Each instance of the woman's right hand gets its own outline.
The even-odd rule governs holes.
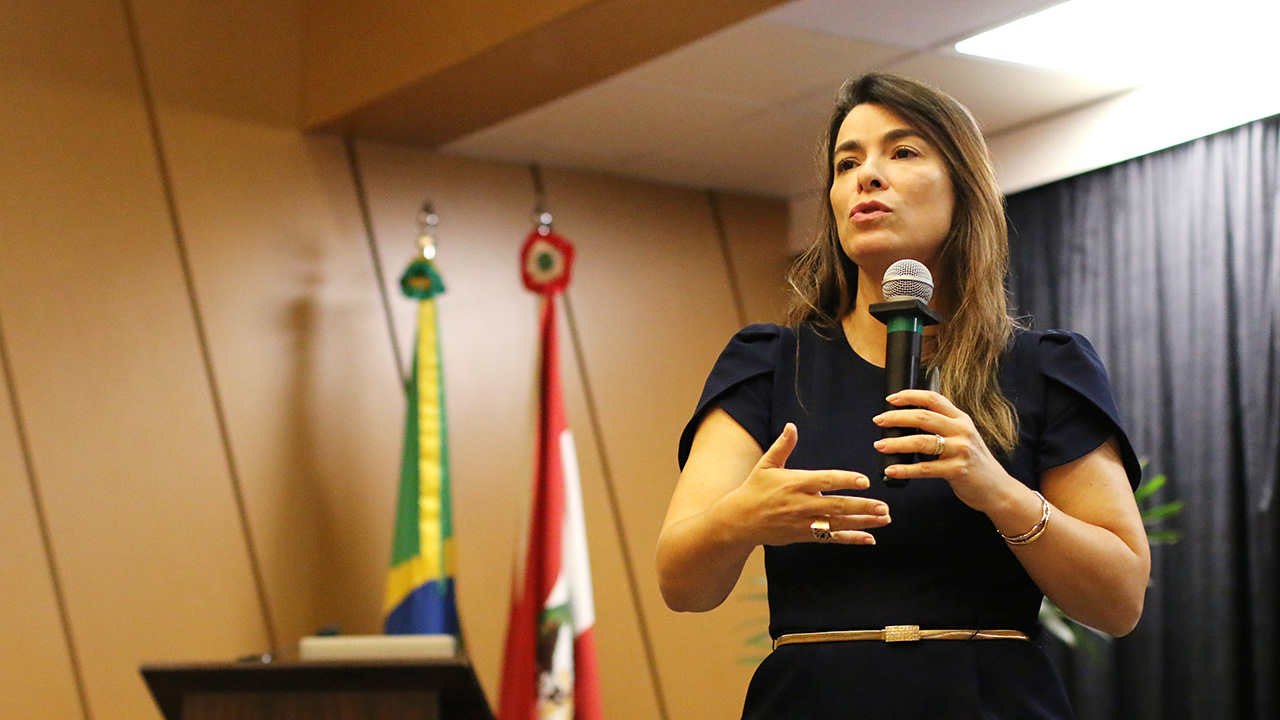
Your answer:
[[[864,474],[840,470],[800,470],[787,468],[786,463],[798,440],[798,432],[794,424],[787,423],[782,433],[760,458],[742,483],[720,499],[728,516],[738,518],[742,536],[739,541],[753,545],[778,545],[815,541],[813,522],[827,520],[832,537],[824,542],[869,545],[876,543],[874,536],[866,530],[884,526],[890,522],[888,505],[881,501],[857,496],[824,494],[842,490],[866,490],[871,484]]]
[[[718,606],[732,591],[750,554],[759,546],[817,541],[812,524],[826,519],[833,534],[828,542],[872,545],[875,539],[866,531],[889,523],[888,508],[882,501],[857,496],[823,495],[831,491],[867,489],[868,477],[849,471],[811,471],[786,468],[786,463],[798,440],[796,426],[788,424],[779,438],[763,453],[752,436],[723,410],[716,407],[703,418],[671,500],[658,544],[656,560],[660,590],[669,607],[678,611],[706,611]]]

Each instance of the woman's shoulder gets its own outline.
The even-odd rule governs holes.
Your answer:
[[[758,369],[765,367],[772,367],[781,351],[788,348],[793,348],[796,341],[796,329],[789,326],[770,323],[760,323],[745,326],[736,332],[729,340],[716,363],[717,367],[725,366]]]
[[[1009,359],[1016,369],[1026,371],[1031,370],[1082,391],[1100,381],[1106,384],[1106,372],[1104,364],[1091,342],[1080,333],[1057,329],[1037,330],[1018,328],[1014,332],[1010,348]]]
[[[693,415],[682,433],[678,447],[678,463],[682,469],[692,446],[692,440],[706,412],[716,405],[722,407],[760,443],[767,433],[767,396],[785,344],[793,341],[794,333],[790,327],[774,324],[753,324],[740,329],[730,338],[711,369]]]
[[[1132,483],[1136,484],[1140,476],[1140,464],[1125,432],[1104,363],[1091,342],[1080,333],[1054,329],[1041,331],[1016,330],[1011,344],[1010,365],[1020,376],[1017,381],[1025,392],[1015,402],[1021,410],[1028,410],[1042,416],[1043,425],[1058,427],[1054,432],[1085,437],[1078,443],[1091,449],[1093,440],[1100,441],[1113,433],[1119,439],[1123,463]],[[1061,418],[1093,417],[1094,431],[1062,429]],[[1073,459],[1074,455],[1064,454],[1065,459]]]
[[[841,329],[830,329],[804,323],[792,326],[772,323],[747,325],[735,333],[724,348],[716,362],[713,374],[739,379],[746,375],[777,370],[791,370],[799,361],[811,362],[816,358],[828,357],[848,348]]]
[[[788,327],[771,323],[761,323],[748,325],[736,331],[729,340],[721,354],[721,360],[741,358],[761,357],[772,354],[785,335],[793,332]]]
[[[731,339],[731,343],[737,342],[749,345],[758,344],[765,344],[776,341],[785,336],[794,336],[794,329],[789,326],[772,323],[754,323],[746,326],[737,331]]]

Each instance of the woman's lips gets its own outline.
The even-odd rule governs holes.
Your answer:
[[[876,219],[885,216],[891,211],[887,206],[882,203],[872,201],[858,204],[853,209],[850,215],[851,220],[856,223],[864,222]]]

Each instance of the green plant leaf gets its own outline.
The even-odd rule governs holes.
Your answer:
[[[1044,598],[1040,607],[1039,620],[1045,629],[1069,648],[1076,650],[1083,650],[1095,660],[1101,659],[1101,648],[1110,641],[1109,637],[1098,631],[1076,622],[1067,616],[1049,598]]]
[[[1156,506],[1142,511],[1141,515],[1145,523],[1150,524],[1161,521],[1166,518],[1179,513],[1184,509],[1185,501],[1178,500]]]
[[[1166,484],[1167,479],[1164,473],[1153,477],[1148,480],[1141,483],[1135,490],[1134,494],[1137,501],[1141,502],[1147,499],[1153,495],[1162,487]]]
[[[1069,647],[1076,648],[1077,640],[1076,634],[1069,625],[1069,620],[1061,610],[1052,602],[1045,598],[1042,602],[1039,613],[1039,619],[1043,627],[1050,633]]]
[[[1150,544],[1155,545],[1167,545],[1177,543],[1181,537],[1181,532],[1174,530],[1155,530],[1148,532],[1148,539]]]

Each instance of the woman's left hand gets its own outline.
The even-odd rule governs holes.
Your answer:
[[[891,477],[903,479],[922,478],[942,478],[948,482],[959,499],[973,509],[984,513],[995,503],[1008,483],[1017,483],[994,457],[969,416],[941,394],[925,390],[904,390],[889,396],[888,402],[903,409],[887,411],[872,419],[878,426],[914,428],[921,430],[922,434],[877,440],[874,447],[881,453],[920,453],[932,456],[940,445],[943,451],[935,458],[912,464],[890,465],[885,472]]]

